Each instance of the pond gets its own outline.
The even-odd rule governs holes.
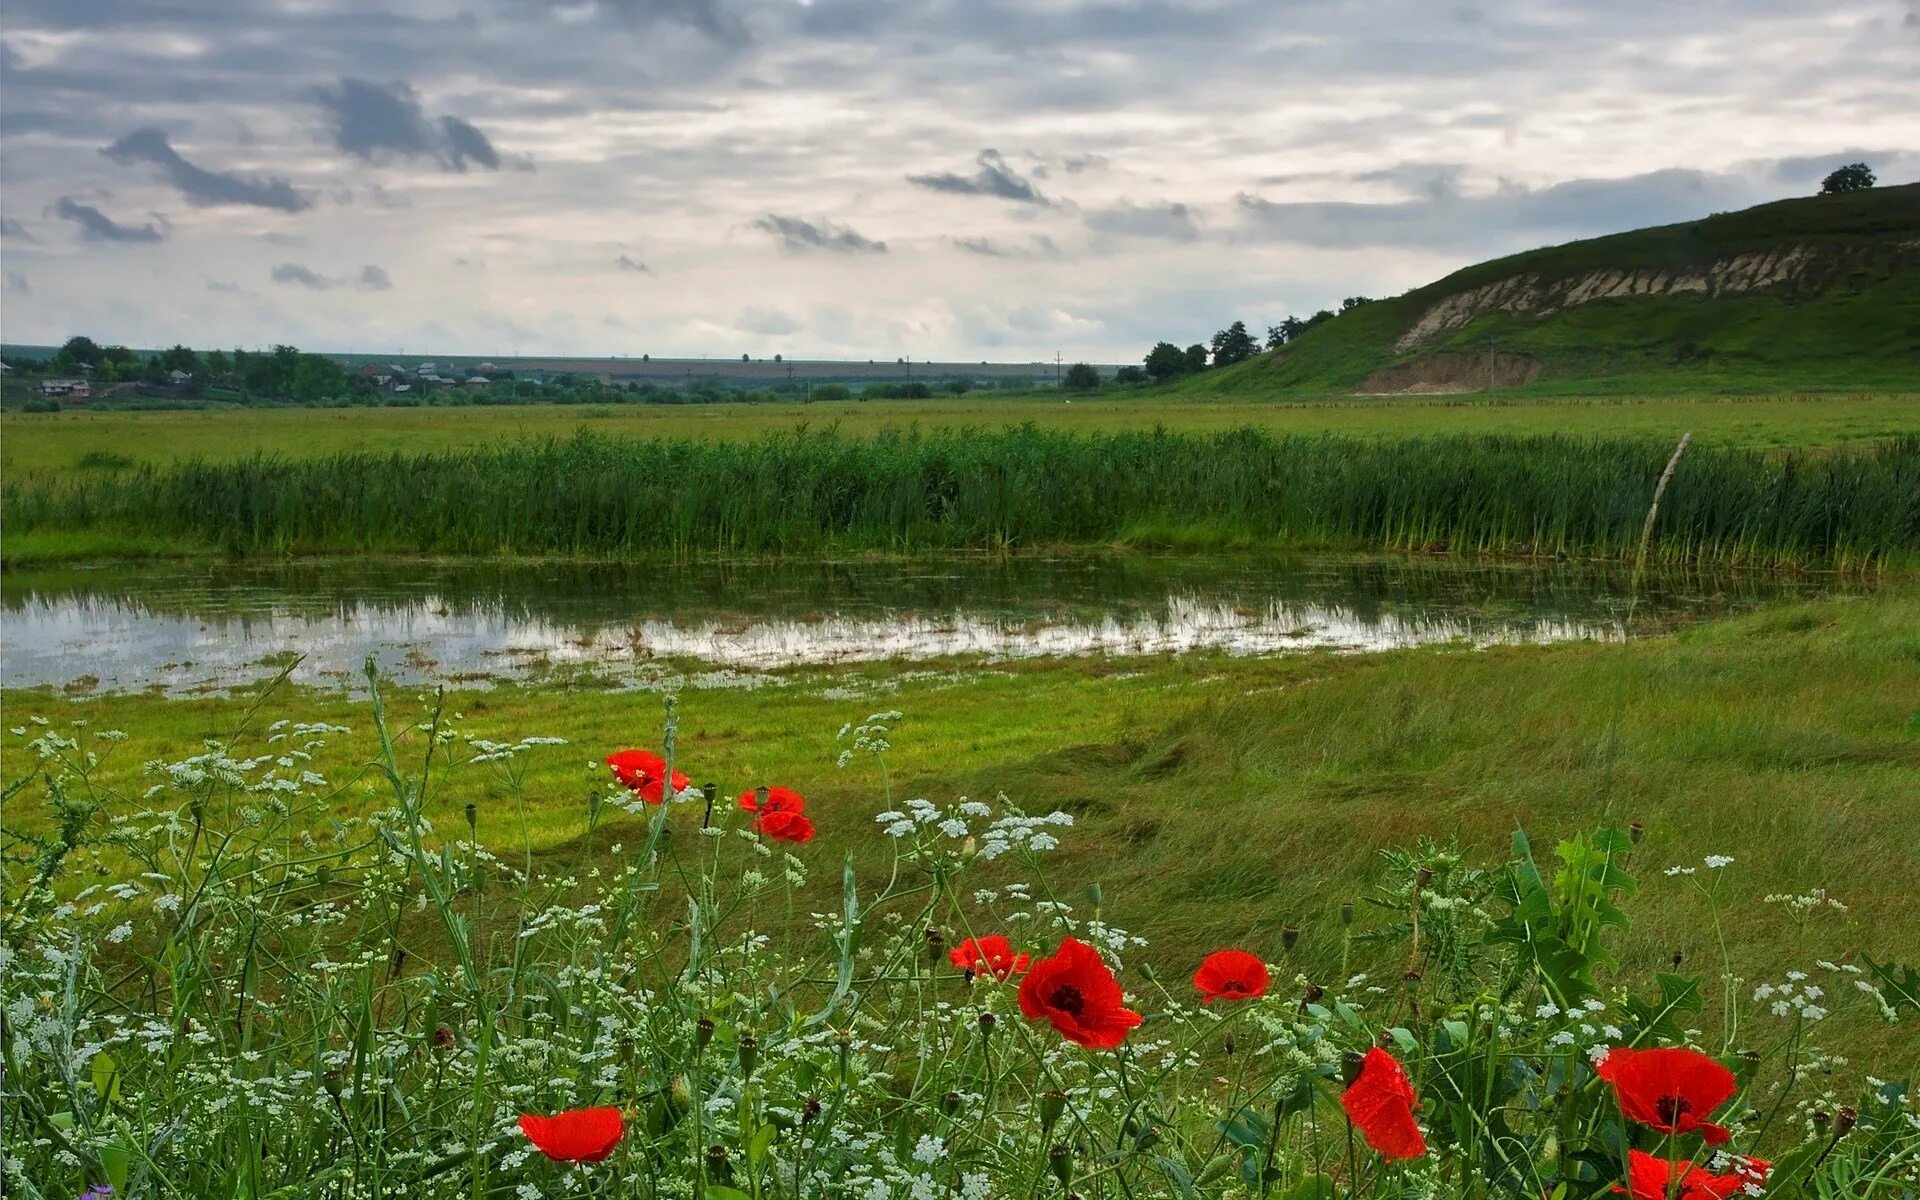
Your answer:
[[[1566,563],[1490,563],[1384,556],[1080,556],[668,564],[331,560],[252,565],[197,563],[10,571],[0,575],[0,685],[61,687],[72,693],[144,689],[197,694],[276,674],[298,656],[294,680],[353,684],[369,655],[401,682],[450,681],[478,685],[572,670],[644,687],[670,670],[704,672],[708,682],[747,681],[777,668],[962,656],[991,661],[1051,655],[1139,655],[1209,650],[1235,655],[1377,650],[1440,642],[1477,645],[1623,637],[1630,608],[1624,570]],[[1833,587],[1832,581],[1744,575],[1657,577],[1644,582],[1633,620],[1652,627]]]

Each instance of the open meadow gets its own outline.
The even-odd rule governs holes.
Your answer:
[[[1518,397],[1508,400],[1453,396],[1252,400],[1222,396],[1100,395],[1086,397],[973,395],[912,401],[883,400],[824,403],[470,407],[453,410],[406,408],[24,413],[0,413],[0,471],[60,471],[119,462],[162,463],[189,456],[225,459],[257,454],[308,457],[360,452],[413,454],[473,448],[504,440],[594,433],[612,437],[747,440],[804,426],[861,435],[911,427],[992,429],[1030,423],[1048,430],[1088,433],[1165,428],[1179,432],[1215,432],[1251,427],[1278,433],[1325,433],[1381,439],[1444,434],[1566,435],[1674,440],[1689,430],[1705,445],[1767,449],[1834,446],[1920,432],[1920,393],[1796,396]]]

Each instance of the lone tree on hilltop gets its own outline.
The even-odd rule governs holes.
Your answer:
[[[1164,382],[1187,372],[1189,368],[1185,354],[1179,347],[1170,342],[1162,341],[1155,345],[1144,360],[1145,372],[1158,382]]]
[[[1849,193],[1874,188],[1877,179],[1867,164],[1862,162],[1844,165],[1827,175],[1821,184],[1820,195]]]
[[[1097,369],[1089,363],[1079,362],[1071,365],[1065,372],[1061,385],[1065,390],[1086,391],[1098,388],[1102,380]]]

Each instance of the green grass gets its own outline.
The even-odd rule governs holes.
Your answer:
[[[1833,392],[1907,390],[1920,380],[1920,263],[1914,248],[1920,229],[1920,184],[1838,196],[1801,198],[1688,222],[1549,247],[1474,265],[1412,292],[1363,307],[1311,331],[1280,353],[1183,381],[1176,390],[1183,395],[1275,395],[1357,391],[1374,369],[1447,350],[1528,354],[1542,361],[1541,378],[1517,391],[1525,395],[1576,393],[1732,394],[1785,390]],[[1404,353],[1396,349],[1397,339],[1441,300],[1513,277],[1553,283],[1597,272],[1696,272],[1739,255],[1768,255],[1790,250],[1811,252],[1812,261],[1795,285],[1727,295],[1651,294],[1590,302],[1553,312],[1493,312]]]
[[[1014,398],[995,396],[822,404],[653,406],[585,409],[561,406],[442,409],[243,410],[138,413],[101,411],[0,415],[0,475],[96,470],[125,458],[160,465],[180,458],[231,459],[262,453],[290,457],[319,457],[348,452],[426,452],[467,449],[514,439],[591,431],[611,437],[749,440],[805,425],[863,435],[906,426],[993,429],[1030,422],[1043,428],[1084,433],[1165,428],[1183,432],[1215,432],[1249,426],[1280,433],[1330,433],[1372,439],[1455,434],[1518,435],[1547,433],[1674,440],[1689,430],[1702,445],[1768,449],[1843,445],[1920,431],[1920,393],[1831,396],[1628,396],[1603,399],[1415,397],[1355,400],[1288,400],[1263,374],[1236,369],[1200,377],[1205,395],[1177,389],[1068,398],[1055,394]]]
[[[892,755],[896,795],[946,800],[1004,792],[1033,811],[1064,806],[1078,821],[1052,876],[1063,884],[1100,883],[1117,922],[1155,931],[1155,953],[1176,964],[1224,941],[1271,948],[1283,923],[1301,925],[1303,970],[1324,971],[1339,942],[1333,909],[1374,875],[1379,850],[1424,836],[1460,841],[1493,858],[1521,822],[1543,843],[1607,821],[1644,821],[1648,836],[1636,856],[1647,893],[1625,956],[1636,970],[1681,954],[1707,970],[1716,953],[1701,897],[1658,870],[1722,853],[1738,860],[1721,881],[1726,938],[1748,979],[1775,978],[1832,942],[1853,942],[1878,955],[1910,955],[1920,896],[1912,886],[1912,832],[1920,818],[1920,590],[1893,584],[1868,598],[1786,605],[1629,643],[1239,659],[1202,655],[1141,661],[1059,660],[903,677],[886,665],[796,675],[794,686],[756,691],[689,691],[681,694],[679,758],[693,776],[736,791],[762,781],[791,783],[808,795],[820,823],[819,862],[854,852],[864,872],[885,866],[870,827],[880,780],[866,760],[836,771],[834,730],[883,707],[903,709]],[[474,801],[483,841],[569,863],[581,850],[587,786],[604,751],[658,736],[660,699],[590,687],[510,687],[450,694],[460,730],[477,737],[564,736],[572,744],[534,760],[524,809],[484,773],[452,773],[430,793],[429,816],[441,831],[461,827],[463,804]],[[105,778],[137,796],[142,762],[180,756],[232,728],[250,701],[113,695],[67,700],[45,691],[6,693],[10,725],[34,713],[129,733],[108,759]],[[294,691],[269,698],[258,719],[325,719],[365,732],[367,706],[335,693]],[[1790,916],[1763,896],[1829,887],[1850,909],[1782,940]],[[424,712],[431,698],[418,691],[394,698],[398,719]],[[595,844],[632,838],[616,823]]]
[[[856,550],[1013,549],[1140,540],[1156,545],[1269,543],[1304,548],[1375,548],[1627,559],[1638,551],[1650,497],[1671,448],[1661,443],[1544,437],[1375,440],[1274,436],[1249,429],[1214,435],[1123,433],[1083,437],[1024,428],[997,432],[885,435],[871,440],[812,433],[741,443],[575,439],[415,457],[357,454],[325,459],[195,462],[9,483],[6,492],[9,535],[63,533],[158,535],[238,553],[382,552],[491,555],[789,554]],[[1653,530],[1652,556],[1665,561],[1856,566],[1906,562],[1920,546],[1920,438],[1906,438],[1860,452],[1773,455],[1702,447],[1683,457]]]

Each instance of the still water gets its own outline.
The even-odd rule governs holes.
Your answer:
[[[1478,644],[1621,638],[1629,611],[1627,574],[1619,570],[1572,564],[1480,564],[1450,560],[1318,555],[1282,558],[1106,556],[774,563],[614,565],[337,560],[265,565],[193,564],[12,571],[0,575],[0,684],[11,687],[50,685],[74,692],[145,689],[201,693],[272,675],[297,656],[296,681],[353,683],[369,655],[400,682],[452,681],[475,684],[577,671],[641,686],[668,666],[725,682],[796,666],[968,656],[992,661],[1050,655],[1135,655],[1210,650],[1245,656],[1323,649],[1367,651],[1438,642]],[[1633,611],[1635,626],[1662,625],[1830,586],[1754,575],[1650,579]]]

